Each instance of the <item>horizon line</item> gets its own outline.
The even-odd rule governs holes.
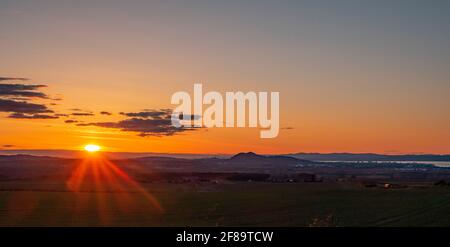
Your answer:
[[[253,153],[265,155],[289,155],[310,154],[314,154],[327,155],[336,154],[369,155],[386,155],[390,156],[403,155],[432,155],[441,156],[450,155],[450,153],[419,153],[415,152],[409,153],[393,153],[371,152],[353,152],[349,151],[335,152],[299,152],[277,153],[259,153],[252,151],[242,151],[230,153],[203,153],[165,152],[138,151],[137,151],[101,151],[102,153],[119,154],[156,154],[179,155],[207,155],[212,156],[216,155],[223,156],[233,155],[241,153]],[[83,153],[86,151],[79,149],[4,149],[0,148],[0,152],[79,152]]]

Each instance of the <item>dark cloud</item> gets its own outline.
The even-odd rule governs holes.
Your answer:
[[[86,110],[78,108],[71,108],[73,109],[68,109],[74,113],[69,114],[72,116],[95,116],[95,114],[93,112]]]
[[[159,118],[163,118],[171,114],[171,110],[169,109],[162,109],[158,110],[146,110],[139,112],[120,112],[120,114],[128,117],[145,118],[154,118],[152,119]]]
[[[284,127],[280,129],[284,130],[292,130],[295,128],[293,127]]]
[[[172,114],[172,110],[170,109],[160,109],[158,110],[146,110],[139,112],[120,112],[120,114],[128,117],[141,118],[148,119],[146,118],[155,119],[170,119],[170,118]],[[181,119],[187,119],[194,120],[202,118],[200,117],[202,116],[194,115],[186,115],[180,114],[179,117]]]
[[[28,78],[24,78],[8,77],[0,77],[0,81],[16,80],[23,81],[29,80]]]
[[[9,113],[8,118],[25,119],[56,119],[60,117],[67,117],[70,115],[56,113],[47,106],[55,106],[56,104],[52,102],[47,103],[35,102],[33,101],[37,99],[42,99],[52,101],[58,101],[62,100],[59,94],[55,95],[58,97],[50,97],[40,90],[48,85],[34,84],[10,83],[0,83],[0,112],[5,112]],[[22,81],[28,80],[27,78],[11,77],[0,77],[0,82],[9,80]]]
[[[140,136],[169,136],[182,132],[195,129],[191,128],[177,128],[172,126],[171,119],[150,119],[132,118],[116,122],[100,122],[94,123],[78,124],[78,126],[96,126],[106,128],[110,128],[119,129],[123,131],[132,132],[138,132]]]
[[[172,125],[171,117],[172,111],[169,109],[162,109],[158,110],[146,110],[139,112],[131,112],[127,113],[121,112],[120,114],[131,118],[116,122],[102,122],[88,123],[78,124],[78,126],[96,126],[106,128],[110,128],[119,129],[123,131],[134,132],[139,133],[139,136],[169,136],[177,134],[183,132],[191,130],[195,130],[197,128],[186,128],[188,127],[177,128]]]
[[[48,113],[53,113],[53,111],[48,108],[47,105],[40,103],[33,103],[32,100],[36,98],[44,99],[48,99],[48,96],[44,93],[39,90],[48,86],[44,85],[32,84],[14,84],[2,83],[0,86],[0,112],[5,112],[12,113],[7,117],[12,118],[35,119],[43,119],[58,118],[58,116],[49,115]],[[18,80],[23,81],[28,79],[25,78],[0,77],[0,81],[11,80]]]
[[[92,113],[88,113],[76,112],[78,113],[73,113],[69,115],[76,116],[94,116],[96,115]]]
[[[76,111],[78,112],[81,111],[85,111],[79,108],[73,108],[68,110],[72,111]]]
[[[3,98],[7,98],[11,100],[18,101],[25,101],[29,100],[29,98],[23,97],[5,97]]]
[[[64,122],[70,124],[73,123],[77,123],[80,121],[74,120],[67,120]]]
[[[46,87],[46,85],[37,85],[15,84],[0,84],[0,96],[7,97],[16,97],[37,98],[48,98],[48,97],[45,93],[38,91],[41,88]]]
[[[77,108],[72,108],[69,113],[65,114],[57,113],[47,107],[47,104],[33,102],[34,98],[52,101],[60,100],[60,97],[50,97],[39,90],[47,86],[45,85],[7,84],[3,82],[0,86],[0,112],[5,112],[9,113],[9,118],[24,119],[54,119],[73,116],[81,117],[86,116],[95,116],[94,112]],[[120,114],[127,118],[116,122],[101,122],[85,123],[76,119],[67,119],[64,123],[73,124],[77,124],[77,126],[94,126],[117,129],[124,131],[139,133],[140,136],[171,136],[179,133],[197,129],[187,127],[177,128],[172,125],[171,117],[172,113],[171,109],[145,109],[138,112],[121,112]],[[28,80],[25,78],[0,77],[0,81],[11,80]],[[200,118],[194,115],[184,116],[184,117],[192,120]],[[100,111],[100,115],[112,115],[112,113],[107,111]],[[48,105],[57,105],[50,101]],[[182,120],[183,115],[179,114]]]
[[[40,114],[31,114],[17,113],[13,113],[8,116],[9,118],[24,119],[56,119],[60,117],[54,115]]]
[[[48,109],[46,105],[42,104],[29,103],[25,101],[17,101],[6,99],[0,99],[0,112],[4,112],[23,113],[31,114],[44,113],[53,113],[53,111],[49,109]]]
[[[10,144],[6,144],[1,146],[4,148],[11,148],[16,146]]]

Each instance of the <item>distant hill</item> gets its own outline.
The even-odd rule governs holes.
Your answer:
[[[42,161],[57,160],[61,158],[46,156],[37,156],[21,154],[18,154],[14,155],[0,155],[0,161]]]
[[[256,154],[252,152],[246,153],[239,153],[229,158],[215,158],[187,159],[160,157],[145,157],[133,159],[129,159],[145,165],[160,169],[176,171],[191,171],[214,172],[252,172],[282,170],[288,170],[302,164],[314,164],[315,162],[295,158],[287,156],[268,156]]]
[[[112,162],[131,174],[149,174],[165,172],[166,173],[193,173],[197,172],[208,173],[269,173],[288,173],[294,171],[299,165],[308,164],[315,164],[315,162],[308,161],[286,156],[267,156],[251,153],[240,153],[228,158],[206,158],[194,159],[154,156],[146,157],[123,159],[112,160]],[[83,163],[81,158],[77,159],[59,158],[44,156],[20,155],[0,155],[0,177],[11,179],[56,177],[63,178],[67,178],[77,166]]]
[[[450,155],[418,154],[420,155],[390,155],[367,153],[356,154],[354,153],[330,153],[326,154],[320,153],[297,153],[295,154],[288,154],[287,156],[295,157],[295,158],[311,160],[316,161],[421,161],[450,162]]]
[[[328,176],[337,176],[341,174],[381,174],[398,173],[400,168],[403,176],[408,173],[418,173],[423,177],[426,172],[431,180],[449,173],[450,169],[439,168],[429,164],[412,164],[387,162],[383,163],[371,163],[325,162],[311,161],[283,155],[261,155],[251,152],[237,154],[228,158],[207,158],[193,159],[153,156],[138,158],[110,160],[116,165],[132,176],[138,178],[143,178],[160,174],[167,174],[222,173],[234,174],[238,173],[257,174],[275,174],[280,177],[287,174],[308,173],[320,174]],[[82,159],[69,159],[40,156],[20,155],[12,155],[8,156],[0,155],[0,176],[3,180],[40,179],[58,179],[62,182],[71,175],[76,167],[84,163]],[[318,158],[312,154],[300,157]],[[368,156],[356,156],[364,160]],[[330,156],[324,158],[332,160]]]
[[[230,157],[230,159],[233,159],[242,157],[259,158],[264,157],[263,155],[259,155],[253,152],[242,152],[240,153],[239,153]]]
[[[240,153],[235,155],[228,159],[228,162],[237,163],[245,163],[249,164],[256,163],[261,163],[282,164],[292,164],[294,165],[302,163],[311,163],[311,161],[300,159],[293,157],[277,155],[276,156],[272,155],[259,155],[252,152],[247,152],[249,153]]]
[[[368,153],[300,153],[277,155],[261,155],[251,152],[243,153],[239,153],[235,155],[223,154],[179,154],[175,153],[125,152],[102,152],[104,156],[110,159],[130,159],[143,158],[160,157],[158,158],[166,157],[184,159],[210,159],[217,158],[223,161],[225,159],[229,158],[230,162],[251,161],[267,161],[268,159],[275,158],[275,161],[283,159],[287,162],[325,161],[433,161],[450,162],[450,154],[443,155],[429,154],[423,154],[391,155]],[[0,150],[0,155],[18,155],[41,156],[64,158],[78,158],[83,157],[85,151],[71,150]]]

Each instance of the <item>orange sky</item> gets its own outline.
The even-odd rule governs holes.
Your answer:
[[[448,113],[450,86],[449,54],[450,35],[440,28],[448,27],[450,11],[436,17],[432,12],[449,6],[420,6],[405,10],[405,6],[380,7],[377,15],[371,12],[373,6],[363,4],[337,8],[295,3],[284,4],[266,3],[257,6],[241,3],[179,4],[130,2],[105,5],[81,3],[72,4],[49,1],[18,3],[14,1],[1,1],[0,6],[1,53],[0,77],[27,77],[28,81],[0,81],[0,83],[43,84],[49,86],[40,90],[52,97],[62,97],[61,101],[32,98],[32,102],[42,102],[58,113],[73,113],[69,109],[78,108],[93,112],[95,116],[48,119],[13,119],[8,117],[11,112],[0,112],[0,149],[79,149],[87,143],[97,143],[109,151],[190,153],[234,153],[244,151],[264,153],[318,152],[436,153],[450,153],[450,117]],[[116,122],[126,118],[118,112],[136,112],[146,109],[175,108],[170,103],[170,96],[177,91],[192,91],[193,83],[203,83],[204,91],[280,91],[280,135],[274,139],[259,139],[259,129],[206,129],[184,132],[173,136],[141,137],[135,132],[126,132],[115,129],[64,123],[68,119],[87,122]],[[100,115],[101,111],[113,112],[112,116]]]

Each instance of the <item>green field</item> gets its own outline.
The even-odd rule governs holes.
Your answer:
[[[377,188],[365,188],[351,184],[325,184],[315,183],[281,184],[268,183],[192,184],[151,183],[143,185],[147,192],[157,198],[165,212],[159,212],[146,198],[142,192],[132,190],[119,192],[86,190],[75,193],[66,190],[63,184],[20,182],[1,182],[0,187],[0,225],[5,226],[307,226],[311,225],[348,226],[450,226],[450,192],[448,188],[425,188],[388,190]]]

